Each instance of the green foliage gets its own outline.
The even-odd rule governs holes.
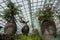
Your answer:
[[[32,40],[31,36],[22,35],[20,39],[23,40]]]
[[[32,36],[32,39],[35,40],[43,40],[42,37],[35,35],[37,36]]]
[[[43,40],[41,36],[36,35],[34,36],[35,35],[30,35],[28,36],[20,34],[16,34],[14,37],[15,39],[20,40]]]
[[[10,2],[10,4],[9,2],[7,6],[9,9],[11,14],[12,12],[14,15],[18,14],[18,5],[17,7],[14,3]]]
[[[8,20],[10,17],[10,10],[8,9],[4,9],[3,14],[4,14],[3,19]]]
[[[36,14],[38,18],[38,20],[40,20],[41,21],[46,19],[49,20],[53,19],[53,16],[54,12],[52,11],[52,7],[49,7],[52,5],[46,4],[49,6],[45,6],[45,8],[38,11]]]
[[[16,39],[23,40],[45,40],[45,38],[40,35],[37,29],[32,30],[32,32],[34,33],[27,36],[22,34],[17,34],[13,37]]]
[[[13,17],[15,16],[13,15],[19,14],[18,10],[19,6],[17,6],[13,3],[11,2],[10,1],[7,5],[8,8],[4,9],[4,11],[2,13],[4,14],[3,19],[7,20],[12,18]],[[21,13],[21,10],[20,11]]]
[[[33,40],[43,40],[43,38],[41,34],[41,33],[38,32],[38,29],[36,29],[32,30],[32,32],[33,34],[31,36]]]

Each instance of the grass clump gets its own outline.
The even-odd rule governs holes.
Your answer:
[[[42,40],[44,39],[40,36],[36,35],[28,35],[28,36],[21,34],[16,34],[14,37],[15,39],[20,40]]]

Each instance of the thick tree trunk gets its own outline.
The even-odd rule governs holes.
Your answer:
[[[17,29],[17,26],[13,23],[7,22],[4,29],[4,33],[8,34],[12,34],[16,33]]]
[[[41,25],[42,36],[43,35],[45,35],[45,37],[56,37],[57,33],[56,32],[56,26],[54,21],[50,20],[44,20]]]
[[[28,35],[29,31],[29,27],[26,23],[26,26],[25,24],[21,30],[24,35]]]
[[[13,15],[12,15],[10,20],[6,23],[4,30],[4,33],[7,34],[15,34],[17,30],[17,26],[14,19],[15,19]]]

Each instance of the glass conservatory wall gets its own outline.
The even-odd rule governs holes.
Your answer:
[[[31,9],[32,15],[30,17],[30,11],[29,7],[28,0],[10,0],[18,6],[22,5],[20,6],[22,6],[21,9],[23,14],[22,14],[26,22],[27,21],[29,20],[29,23],[28,24],[31,30],[32,30],[31,24],[31,20],[34,22],[32,22],[34,27],[38,29],[39,28],[40,28],[39,22],[37,18],[35,16],[35,12],[39,10],[40,9],[44,8],[44,5],[48,3],[50,4],[54,4],[51,6],[55,6],[57,10],[60,8],[59,4],[60,6],[60,1],[58,0],[30,0],[31,5]],[[0,12],[4,11],[2,10],[4,9],[8,8],[6,7],[7,1],[5,0],[0,0]],[[18,32],[20,32],[22,27],[23,27],[24,24],[23,24],[19,22],[19,18],[17,17],[19,16],[15,16],[18,18],[17,21],[17,23],[16,23],[18,27],[17,33]],[[0,25],[4,27],[5,23],[6,23],[4,19],[0,19],[1,20],[3,21],[0,21]],[[55,19],[56,23],[55,21],[57,28],[59,27],[59,22],[58,24],[59,20]],[[0,13],[0,15],[4,15],[1,13]],[[32,16],[32,19],[29,18]],[[57,27],[57,25],[58,25],[58,26]],[[58,28],[58,30],[59,30],[59,29]]]

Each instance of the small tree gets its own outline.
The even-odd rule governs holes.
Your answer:
[[[27,22],[21,19],[20,22],[25,24],[21,30],[22,33],[27,36],[29,32],[29,27],[27,23],[30,21],[27,21]]]
[[[45,8],[42,9],[37,12],[36,14],[41,25],[41,30],[44,35],[45,30],[48,31],[47,29],[50,29],[51,31],[50,27],[54,28],[52,30],[54,29],[53,33],[56,34],[56,26],[54,20],[53,22],[54,14],[55,14],[53,10],[52,9],[53,7],[49,4],[48,3],[45,7]],[[43,31],[44,29],[44,33]]]
[[[16,33],[17,29],[16,21],[15,16],[17,14],[19,14],[18,10],[18,6],[17,6],[13,3],[12,2],[8,2],[6,10],[5,8],[3,12],[4,16],[3,17],[7,22],[5,26],[4,31],[6,34],[12,34]],[[21,13],[21,10],[20,11]]]

